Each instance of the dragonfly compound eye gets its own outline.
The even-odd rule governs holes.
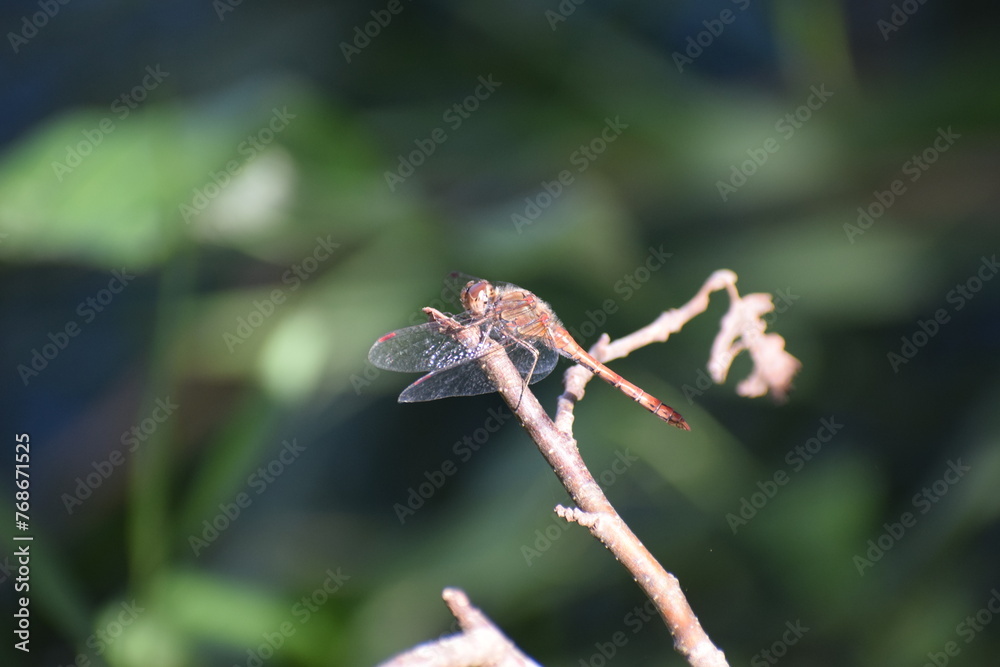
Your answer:
[[[480,309],[484,309],[493,296],[493,289],[491,284],[485,281],[470,281],[463,291],[463,301],[468,304],[476,304]]]

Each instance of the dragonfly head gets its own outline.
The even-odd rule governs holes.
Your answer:
[[[467,310],[475,315],[481,315],[485,313],[489,304],[495,297],[496,292],[494,286],[488,282],[480,280],[481,281],[471,281],[467,283],[462,292],[461,297],[463,305]]]

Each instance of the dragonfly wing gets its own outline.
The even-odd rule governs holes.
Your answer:
[[[455,396],[470,396],[496,392],[496,386],[487,376],[476,359],[468,359],[466,362],[429,373],[406,388],[398,398],[401,403],[428,401]],[[554,349],[547,347],[540,347],[537,359],[533,353],[520,345],[506,348],[507,354],[523,378],[527,378],[531,372],[529,383],[537,382],[549,374],[557,363],[558,354]]]
[[[402,372],[423,372],[447,369],[480,355],[480,351],[474,348],[470,349],[450,336],[441,332],[441,326],[435,321],[394,331],[378,339],[369,352],[369,361],[378,368]]]
[[[399,403],[419,402],[457,396],[470,396],[490,393],[496,391],[496,387],[489,379],[476,361],[471,360],[467,363],[426,374],[409,386],[399,395]]]
[[[549,375],[556,365],[560,354],[554,349],[547,346],[540,346],[536,348],[538,353],[536,358],[534,353],[524,346],[514,344],[507,347],[508,356],[514,364],[523,379],[527,379],[529,383],[535,383]]]

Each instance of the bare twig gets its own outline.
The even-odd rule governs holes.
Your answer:
[[[540,667],[536,663],[519,651],[515,645],[477,608],[472,605],[464,592],[456,588],[446,588],[442,596],[458,622],[463,632],[420,645],[381,664],[380,667],[471,667],[479,665],[502,667]]]
[[[679,332],[685,324],[707,309],[711,292],[726,289],[731,304],[723,319],[707,365],[713,380],[717,383],[724,382],[732,363],[741,350],[748,350],[754,363],[753,373],[737,387],[737,394],[750,397],[760,396],[770,391],[776,399],[783,400],[801,363],[784,350],[784,338],[776,334],[763,334],[767,323],[761,318],[774,308],[770,295],[757,293],[740,296],[736,288],[737,276],[731,270],[723,269],[714,272],[691,299],[681,307],[663,312],[655,321],[633,333],[612,342],[606,334],[601,336],[589,352],[603,363],[626,356],[637,349],[655,342],[665,342],[671,334]],[[588,370],[577,365],[566,371],[564,382],[566,390],[559,400],[555,421],[560,430],[568,433],[572,429],[574,404],[583,398],[585,386],[593,376]]]

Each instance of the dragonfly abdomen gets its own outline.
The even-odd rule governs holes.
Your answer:
[[[580,364],[609,384],[616,388],[659,418],[668,423],[684,430],[690,430],[688,424],[680,414],[662,401],[643,390],[606,366],[598,361],[573,341],[570,345],[564,340],[557,339],[560,351],[567,357]]]

